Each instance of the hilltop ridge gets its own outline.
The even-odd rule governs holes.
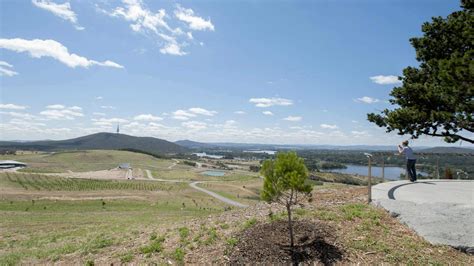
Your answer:
[[[49,151],[60,150],[74,150],[97,149],[133,149],[156,154],[177,153],[187,152],[187,148],[162,139],[151,137],[138,137],[122,134],[101,132],[81,137],[70,139],[53,141],[55,140],[24,142],[20,142],[0,141],[0,150],[15,149]]]

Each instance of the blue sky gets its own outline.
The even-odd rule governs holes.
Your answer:
[[[123,133],[158,137],[169,140],[190,139],[198,141],[219,141],[298,144],[395,144],[407,138],[387,133],[366,121],[366,113],[386,108],[390,90],[398,83],[395,77],[408,65],[417,65],[414,49],[409,44],[409,38],[421,35],[421,24],[434,16],[445,16],[460,8],[458,1],[336,1],[175,1],[127,0],[123,1],[7,0],[1,2],[0,63],[1,81],[0,136],[1,140],[22,139],[62,139],[102,131],[113,132],[119,122]],[[445,145],[440,139],[422,138],[414,142],[419,145]]]

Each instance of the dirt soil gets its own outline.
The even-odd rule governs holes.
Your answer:
[[[290,264],[309,263],[313,264],[317,262],[324,265],[333,264],[341,260],[343,252],[342,247],[337,242],[334,236],[332,228],[320,222],[300,221],[295,221],[294,225],[295,235],[295,246],[293,252],[289,244],[288,225],[287,221],[282,220],[272,223],[260,224],[245,231],[239,236],[240,241],[235,247],[229,256],[231,264],[252,264],[257,263],[268,264]]]

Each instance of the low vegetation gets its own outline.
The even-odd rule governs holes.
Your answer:
[[[20,187],[26,190],[64,191],[90,191],[119,190],[132,190],[155,191],[168,191],[179,188],[184,188],[186,184],[172,184],[159,182],[147,181],[113,180],[82,179],[78,178],[66,178],[38,174],[6,173],[0,173],[0,183],[9,186]]]

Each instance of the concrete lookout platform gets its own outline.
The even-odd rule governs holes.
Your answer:
[[[433,180],[420,180],[413,183],[409,181],[397,181],[382,183],[372,187],[372,195],[373,203],[382,207],[389,211],[392,215],[397,217],[420,235],[433,244],[442,244],[449,245],[469,253],[474,253],[474,181],[470,180]]]

